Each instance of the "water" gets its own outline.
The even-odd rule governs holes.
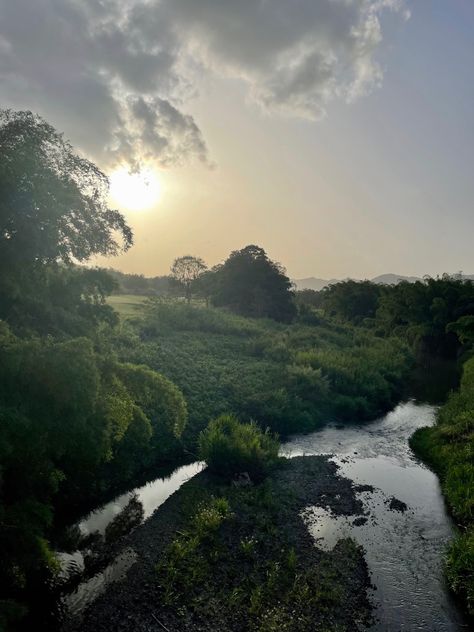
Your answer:
[[[203,469],[204,463],[197,462],[177,468],[169,477],[159,478],[121,495],[112,501],[93,511],[75,526],[81,538],[88,538],[92,542],[71,553],[57,552],[61,567],[60,580],[67,581],[74,573],[81,574],[86,570],[86,560],[91,558],[91,553],[99,554],[111,544],[116,533],[123,535],[150,517],[159,506],[184,483]],[[136,559],[136,555],[132,548],[126,548],[91,577],[85,577],[74,590],[66,593],[62,599],[61,608],[65,622],[72,617],[78,617],[110,584],[123,578]],[[111,528],[118,524],[119,528],[112,532]]]
[[[343,475],[358,484],[373,485],[374,492],[362,491],[357,494],[364,506],[366,520],[353,522],[357,517],[335,517],[327,508],[309,507],[303,512],[302,516],[315,540],[316,545],[326,550],[331,549],[340,538],[351,536],[364,546],[372,581],[376,588],[372,594],[377,620],[370,630],[377,631],[424,631],[428,632],[455,631],[468,629],[447,590],[442,571],[442,554],[453,534],[453,526],[446,512],[437,477],[415,458],[408,445],[408,439],[416,428],[434,424],[435,407],[408,402],[400,405],[386,416],[368,424],[341,427],[333,425],[308,435],[294,437],[283,446],[286,456],[332,454]],[[406,511],[390,510],[390,502],[394,497],[407,505]]]
[[[132,498],[137,498],[143,508],[143,520],[148,519],[161,504],[185,482],[203,469],[204,463],[196,462],[176,468],[168,477],[158,478],[126,493],[90,513],[86,518],[79,522],[78,526],[82,534],[86,535],[97,532],[103,535],[107,527],[115,517],[119,515],[129,503]]]
[[[408,445],[408,439],[416,428],[433,424],[436,407],[409,402],[400,405],[387,415],[371,423],[338,426],[331,425],[311,434],[292,437],[281,449],[286,456],[331,454],[340,467],[341,474],[360,484],[372,485],[375,491],[358,491],[366,512],[365,522],[353,517],[336,517],[326,508],[308,507],[301,515],[320,548],[331,549],[340,538],[352,536],[364,546],[373,584],[378,588],[372,594],[377,620],[370,630],[392,632],[411,631],[434,632],[464,630],[468,628],[450,597],[442,574],[442,554],[453,533],[453,525],[447,515],[436,476],[414,457]],[[135,516],[132,526],[146,519],[175,491],[187,480],[203,469],[202,462],[179,467],[169,478],[160,478],[120,496],[90,514],[77,525],[82,536],[98,535],[105,540],[113,525],[121,520],[127,527],[127,512]],[[67,616],[79,616],[88,605],[112,583],[121,579],[135,560],[134,549],[127,548],[103,569],[81,582],[75,590],[64,596],[63,603]],[[84,550],[60,554],[65,571],[72,564],[80,572],[84,567]],[[390,510],[389,505],[393,497],[408,505],[405,512]]]

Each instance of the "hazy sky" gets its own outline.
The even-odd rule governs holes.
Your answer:
[[[44,116],[110,175],[125,164],[155,169],[162,189],[160,199],[146,209],[127,209],[126,177],[116,197],[136,234],[132,251],[107,263],[121,270],[152,275],[166,273],[174,257],[194,253],[214,265],[231,251],[253,242],[264,247],[271,257],[283,263],[292,277],[369,277],[386,272],[421,275],[460,271],[474,273],[472,238],[474,231],[474,1],[461,0],[0,0],[0,92],[2,106],[33,110]]]

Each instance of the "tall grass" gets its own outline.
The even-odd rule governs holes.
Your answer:
[[[276,463],[278,459],[279,441],[267,431],[263,431],[254,423],[241,424],[233,415],[223,415],[209,423],[208,427],[199,435],[199,450],[200,458],[206,462],[210,470],[225,477],[230,478],[239,473],[248,473],[252,480],[262,480]]]

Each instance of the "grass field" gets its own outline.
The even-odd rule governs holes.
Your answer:
[[[113,307],[119,314],[121,318],[131,318],[139,316],[142,310],[143,303],[150,297],[128,294],[124,294],[122,295],[112,295],[107,298],[107,303]]]

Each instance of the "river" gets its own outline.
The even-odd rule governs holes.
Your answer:
[[[329,510],[308,507],[302,516],[315,540],[316,547],[331,548],[340,537],[352,536],[364,547],[374,589],[371,596],[375,609],[376,621],[370,629],[374,631],[458,631],[469,629],[447,589],[442,572],[442,555],[453,534],[453,525],[446,512],[437,477],[414,456],[408,445],[409,436],[419,427],[434,424],[436,407],[409,401],[398,406],[391,412],[370,423],[345,425],[328,425],[319,431],[290,438],[281,448],[284,456],[331,454],[340,468],[341,474],[357,483],[373,487],[373,491],[358,492],[366,510],[366,521],[332,516]],[[141,504],[140,520],[146,520],[164,500],[187,480],[202,469],[202,464],[194,463],[177,469],[170,477],[158,479],[119,497],[91,514],[77,525],[84,536],[93,532],[105,533],[108,525],[132,502]],[[134,562],[133,551],[124,550],[105,568],[64,596],[63,605],[69,616],[76,616],[114,581],[118,581]],[[73,563],[80,568],[83,563],[83,551],[60,555],[64,568]]]
[[[436,408],[411,401],[397,406],[392,412],[370,423],[340,426],[331,424],[320,431],[306,435],[293,437],[283,448],[286,456],[325,454],[333,454],[343,476],[351,479],[356,483],[374,486],[374,491],[359,493],[369,518],[365,524],[354,525],[352,520],[346,517],[335,518],[327,510],[306,511],[304,518],[318,545],[331,548],[340,537],[351,536],[364,546],[372,581],[376,587],[372,596],[378,620],[370,630],[443,632],[469,629],[449,594],[442,572],[442,555],[453,534],[453,523],[447,514],[437,477],[417,459],[409,448],[408,439],[418,427],[433,425]],[[407,505],[406,511],[389,510],[392,497]]]

